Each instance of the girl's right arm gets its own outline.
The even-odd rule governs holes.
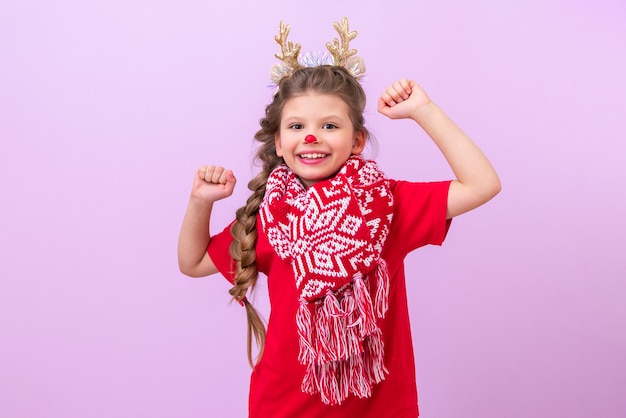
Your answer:
[[[209,275],[218,272],[217,268],[207,253],[207,249],[210,239],[210,231],[209,227],[212,208],[214,202],[232,195],[236,180],[231,170],[227,170],[222,167],[210,166],[202,166],[196,170],[190,197],[181,228],[178,243],[178,258],[179,268],[182,273],[191,277],[200,277]]]

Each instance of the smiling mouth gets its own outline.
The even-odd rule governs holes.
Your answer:
[[[316,153],[307,153],[305,154],[299,154],[298,157],[302,159],[320,159],[324,158],[328,156],[328,154]]]

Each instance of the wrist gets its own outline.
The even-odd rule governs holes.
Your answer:
[[[213,206],[214,201],[207,198],[208,197],[196,195],[192,193],[190,196],[189,201],[189,205],[199,209],[209,209]]]
[[[422,122],[430,119],[434,112],[436,112],[438,109],[437,105],[434,102],[430,101],[417,107],[412,114],[411,118],[416,122],[421,125]]]

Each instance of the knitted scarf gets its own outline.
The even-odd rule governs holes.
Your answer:
[[[363,398],[370,397],[373,385],[382,381],[388,372],[384,364],[384,349],[381,331],[377,323],[377,318],[383,318],[388,307],[389,279],[386,263],[380,256],[388,234],[393,212],[393,200],[387,180],[374,162],[366,160],[359,156],[351,156],[334,178],[319,182],[306,189],[292,171],[285,165],[278,166],[268,177],[264,200],[259,211],[263,229],[272,247],[282,259],[290,261],[294,274],[300,303],[296,318],[299,340],[299,362],[307,367],[301,386],[303,392],[313,395],[319,392],[322,401],[327,404],[341,404],[350,394]]]

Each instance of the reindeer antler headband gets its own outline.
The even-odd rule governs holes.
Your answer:
[[[347,18],[343,17],[341,24],[334,22],[333,26],[339,35],[339,39],[335,38],[332,43],[327,41],[326,46],[330,54],[317,52],[313,53],[307,53],[300,57],[301,44],[286,40],[290,30],[290,26],[281,21],[279,35],[275,36],[275,40],[281,46],[281,53],[276,53],[275,57],[282,61],[274,65],[271,70],[271,78],[274,84],[278,85],[279,81],[284,77],[289,76],[297,69],[303,67],[313,67],[323,65],[330,65],[341,66],[347,69],[353,77],[359,80],[365,75],[365,66],[362,58],[355,56],[357,51],[354,49],[349,49],[349,44],[357,35],[357,31],[349,31]]]

